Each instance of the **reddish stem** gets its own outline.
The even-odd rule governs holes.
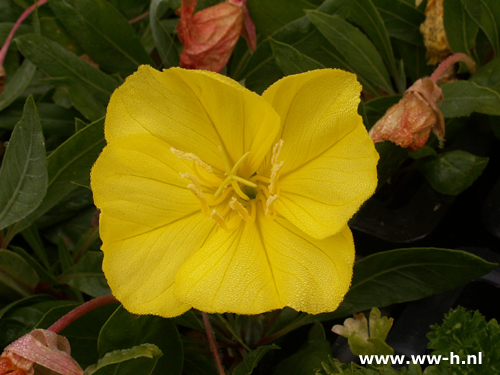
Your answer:
[[[458,62],[464,62],[467,66],[471,74],[476,73],[476,65],[472,58],[467,55],[463,53],[457,53],[448,57],[443,61],[441,63],[432,74],[430,77],[436,84],[442,74],[452,65]]]
[[[3,65],[6,54],[10,44],[17,30],[22,23],[33,11],[35,7],[40,6],[48,2],[46,0],[40,0],[25,10],[16,22],[9,34],[2,47],[0,50],[0,66]]]
[[[85,303],[79,306],[62,317],[56,322],[47,329],[58,334],[66,327],[77,319],[89,312],[99,307],[116,302],[117,302],[116,298],[110,294],[100,297],[96,298]]]
[[[225,375],[225,372],[219,355],[217,347],[211,327],[208,314],[204,312],[202,312],[203,319],[211,351],[214,357],[218,371],[220,375]]]

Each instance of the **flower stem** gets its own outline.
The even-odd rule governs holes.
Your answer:
[[[4,62],[7,51],[12,40],[17,30],[22,23],[33,11],[35,7],[40,6],[48,2],[46,0],[40,0],[25,10],[16,22],[14,26],[10,32],[1,49],[0,50],[0,66],[2,66]]]
[[[464,62],[467,66],[471,74],[476,73],[476,65],[472,58],[467,55],[463,53],[457,53],[448,57],[443,61],[441,63],[432,74],[430,78],[436,83],[442,74],[452,65],[458,62]]]
[[[225,375],[225,373],[218,351],[214,336],[211,327],[208,314],[204,312],[202,312],[203,319],[211,351],[214,357],[218,371],[220,375]]]
[[[85,303],[79,306],[62,317],[56,322],[47,329],[53,332],[59,333],[70,324],[80,317],[93,310],[99,307],[116,302],[117,302],[116,298],[110,294],[100,297],[96,298]]]

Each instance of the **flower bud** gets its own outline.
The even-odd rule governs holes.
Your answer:
[[[372,139],[376,143],[388,140],[404,148],[408,148],[411,152],[417,150],[424,146],[427,141],[431,131],[436,135],[440,143],[441,148],[444,141],[445,131],[444,117],[437,105],[443,99],[443,95],[442,91],[431,78],[426,77],[416,81],[405,93],[402,99],[396,104],[389,108],[385,114],[372,128],[369,133]]]
[[[178,36],[184,47],[181,56],[180,67],[208,70],[218,72],[224,68],[233,50],[240,35],[244,37],[252,51],[256,46],[255,27],[249,15],[246,5],[246,0],[228,0],[224,2],[200,11],[193,14],[198,0],[182,0],[181,3],[179,24],[176,28],[178,32]]]

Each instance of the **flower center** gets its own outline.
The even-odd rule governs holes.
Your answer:
[[[250,152],[245,153],[233,166],[221,146],[218,147],[226,170],[224,174],[214,172],[211,166],[203,161],[195,154],[183,152],[172,147],[171,152],[179,158],[192,162],[193,173],[180,173],[181,177],[190,181],[187,187],[200,202],[201,210],[217,223],[224,230],[235,230],[242,221],[252,224],[255,220],[257,209],[261,206],[265,215],[271,219],[275,219],[276,213],[272,204],[278,199],[279,188],[277,183],[279,172],[284,162],[277,162],[283,143],[282,139],[274,146],[271,161],[271,168],[268,176],[255,173],[250,177],[245,177],[238,173],[243,163],[248,157]]]

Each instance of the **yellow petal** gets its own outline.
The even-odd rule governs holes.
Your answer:
[[[149,232],[133,236],[117,241],[103,241],[102,251],[104,252],[103,270],[113,294],[124,306],[129,311],[136,314],[151,314],[166,317],[178,316],[192,307],[181,302],[174,296],[175,276],[177,271],[182,265],[195,251],[199,249],[216,224],[212,221],[207,220],[205,215],[197,213],[159,228],[153,229]],[[101,219],[108,227],[118,227],[122,222],[102,213]]]
[[[216,224],[201,212],[200,204],[191,191],[187,190],[188,180],[181,178],[179,172],[192,172],[188,162],[181,160],[173,155],[168,144],[150,135],[137,135],[119,139],[106,147],[98,159],[92,170],[91,181],[96,206],[101,209],[100,224],[100,234],[103,241],[102,249],[104,253],[103,270],[114,295],[129,311],[139,314],[153,314],[169,317],[179,315],[191,307],[177,301],[173,294],[176,271],[192,253],[199,249]]]
[[[282,218],[278,218],[274,221],[269,220],[260,212],[256,225],[246,224],[232,233],[221,231],[210,237],[205,245],[182,266],[176,276],[175,293],[178,299],[200,310],[213,313],[231,312],[241,314],[256,314],[286,306],[313,314],[335,310],[350,286],[354,256],[354,246],[350,230],[346,227],[339,234],[323,240],[316,240],[307,235]]]
[[[189,181],[181,177],[180,173],[193,172],[188,162],[179,159],[171,152],[168,144],[150,135],[139,135],[120,139],[106,146],[93,167],[91,174],[91,186],[93,191],[95,205],[109,218],[113,218],[113,225],[108,225],[107,221],[101,220],[100,234],[103,241],[115,241],[135,235],[141,234],[168,224],[201,211],[201,205],[192,192],[187,189]]]
[[[378,160],[378,155],[357,111],[361,87],[353,74],[338,70],[325,69],[287,77],[273,84],[262,96],[274,106],[281,118],[283,127],[281,137],[284,141],[278,161],[284,161],[278,180],[279,194],[274,206],[277,211],[306,233],[316,238],[325,238],[340,231],[364,201],[373,194],[377,183],[376,165]]]
[[[148,66],[141,66],[138,71],[128,78],[113,94],[109,104],[106,118],[105,131],[107,142],[113,142],[119,138],[134,134],[151,134],[167,142],[175,148],[185,152],[193,153],[219,171],[225,172],[224,165],[219,146],[223,149],[233,166],[245,153],[250,152],[249,157],[245,159],[240,174],[247,178],[256,171],[272,144],[280,125],[278,116],[270,105],[258,95],[246,89],[230,78],[211,72],[173,68],[160,72]]]

